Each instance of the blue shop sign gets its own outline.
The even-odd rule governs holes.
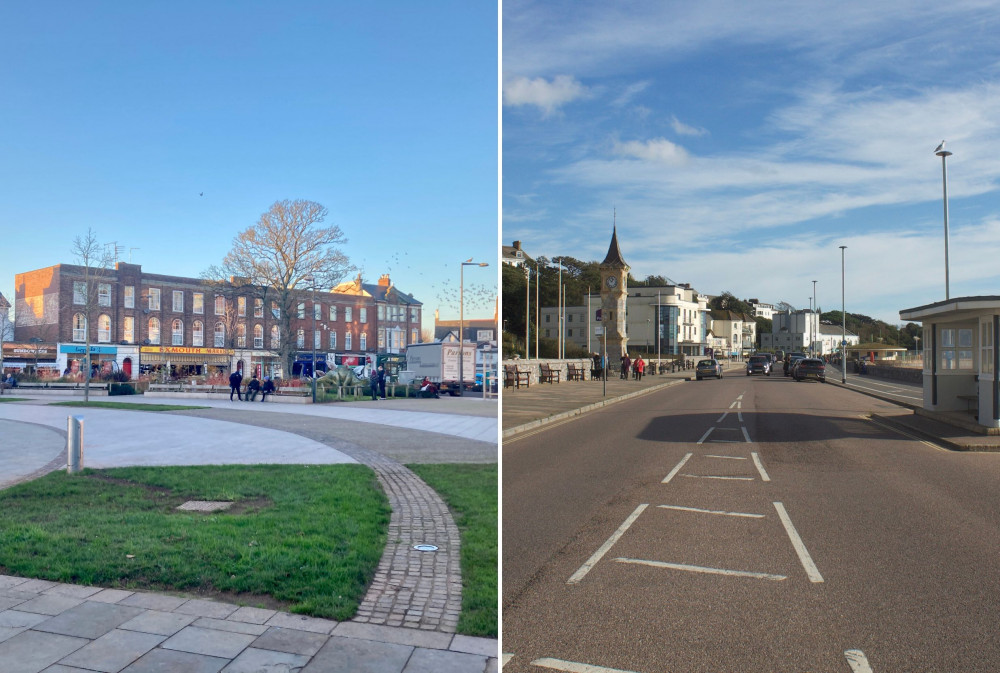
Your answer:
[[[86,345],[68,345],[62,344],[59,348],[59,353],[84,355],[86,352]],[[90,345],[90,355],[99,354],[104,354],[117,355],[117,347],[113,346],[100,346]]]

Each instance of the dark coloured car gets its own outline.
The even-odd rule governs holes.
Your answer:
[[[705,359],[698,362],[696,366],[696,381],[706,377],[715,377],[719,379],[723,378],[723,370],[722,365],[718,360],[712,359]]]
[[[815,379],[825,383],[825,364],[823,360],[816,358],[805,358],[798,361],[793,372],[793,376],[796,381],[801,381],[805,379]]]
[[[747,376],[754,374],[760,374],[770,376],[771,368],[771,359],[769,355],[753,355],[748,360],[746,366],[746,372]]]
[[[784,376],[793,376],[793,368],[796,362],[807,357],[804,353],[798,352],[791,352],[786,355],[784,370]]]

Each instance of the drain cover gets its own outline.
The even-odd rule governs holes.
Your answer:
[[[206,512],[224,510],[232,506],[234,502],[226,501],[188,501],[177,507],[178,510],[195,511],[201,511]]]
[[[431,552],[436,551],[439,549],[437,546],[429,544],[417,544],[419,545],[414,545],[413,549],[424,552]]]

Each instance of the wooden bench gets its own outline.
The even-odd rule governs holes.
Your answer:
[[[562,373],[560,370],[554,369],[549,365],[545,363],[539,365],[540,370],[539,381],[541,383],[549,382],[548,383],[560,382]]]
[[[504,365],[504,387],[511,387],[520,388],[523,382],[525,387],[530,387],[530,372],[515,365]]]
[[[567,363],[567,380],[572,381],[576,380],[581,381],[585,380],[584,370],[583,366],[571,363]]]

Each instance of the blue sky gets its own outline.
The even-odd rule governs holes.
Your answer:
[[[817,279],[817,303],[824,311],[841,308],[841,245],[846,245],[846,309],[899,323],[899,310],[945,299],[945,275],[941,161],[933,152],[943,138],[954,155],[948,159],[951,297],[1000,293],[1000,3],[984,1],[809,1],[599,2],[508,0],[503,3],[502,107],[503,111],[503,242],[521,240],[527,254],[601,260],[607,251],[615,208],[622,253],[637,278],[658,273],[712,295],[728,290],[740,297],[807,308]]]
[[[101,242],[118,242],[121,260],[140,263],[147,272],[193,276],[222,261],[236,233],[252,225],[276,200],[307,199],[323,204],[349,241],[343,249],[370,283],[384,273],[423,303],[426,329],[438,308],[442,318],[458,318],[459,266],[462,260],[490,261],[490,268],[465,272],[465,316],[492,318],[497,287],[498,44],[496,4],[455,2],[87,2],[3,3],[0,11],[0,292],[14,300],[14,273],[73,261],[71,241],[91,228]]]

